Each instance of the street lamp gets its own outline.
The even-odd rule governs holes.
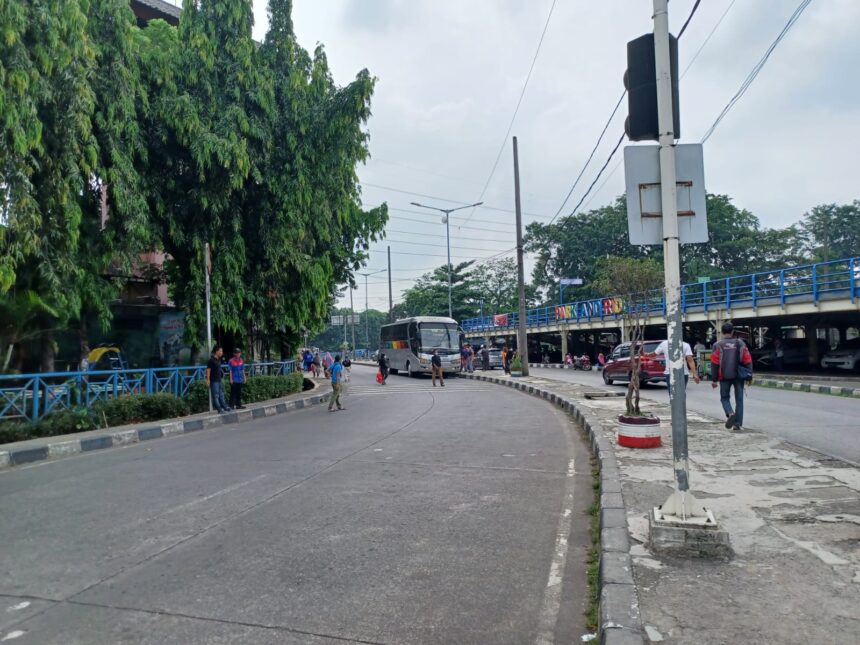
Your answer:
[[[450,244],[449,221],[451,213],[457,211],[482,205],[483,201],[472,204],[451,209],[444,209],[432,206],[428,206],[415,202],[411,202],[411,205],[437,211],[443,213],[442,221],[446,226],[447,253],[448,265],[448,308],[449,318],[453,318],[452,311],[452,270],[450,248]]]
[[[383,272],[387,271],[387,269],[381,269],[376,271],[363,273],[364,272],[357,272],[357,274],[365,277],[365,288],[366,304],[365,311],[366,333],[366,348],[369,354],[370,347],[369,338],[369,318],[367,313],[369,308],[368,305],[368,277]]]

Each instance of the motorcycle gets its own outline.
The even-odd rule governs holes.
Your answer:
[[[575,357],[573,363],[573,369],[577,370],[592,371],[592,364],[588,355],[584,355],[579,357]]]

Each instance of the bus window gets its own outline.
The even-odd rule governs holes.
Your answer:
[[[434,349],[455,351],[459,350],[459,339],[456,325],[441,323],[422,323],[420,326],[420,340],[423,351],[428,352]]]

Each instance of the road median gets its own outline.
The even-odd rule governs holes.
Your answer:
[[[0,445],[0,470],[35,462],[71,456],[77,454],[116,447],[184,434],[217,427],[237,424],[285,413],[329,401],[330,393],[324,390],[319,382],[314,382],[314,389],[293,394],[286,397],[250,404],[244,409],[222,414],[207,412],[186,417],[162,420],[72,434],[45,437]]]
[[[536,377],[511,378],[478,374],[465,376],[499,384],[546,399],[570,412],[588,435],[600,469],[600,632],[604,643],[631,643],[664,640],[680,643],[755,641],[795,643],[816,642],[853,642],[860,638],[860,627],[851,617],[860,603],[860,554],[855,547],[860,536],[860,471],[852,465],[757,432],[729,433],[720,421],[688,412],[692,493],[714,511],[721,526],[729,532],[735,554],[733,560],[680,559],[652,554],[648,547],[648,511],[664,502],[673,487],[669,406],[645,399],[643,407],[661,417],[662,448],[639,450],[618,447],[615,437],[615,420],[623,405],[623,399],[584,396],[604,389]]]

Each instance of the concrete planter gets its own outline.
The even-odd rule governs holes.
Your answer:
[[[511,370],[510,375],[513,377],[522,377],[522,371],[519,371]]]
[[[623,415],[619,415],[618,422],[617,441],[620,446],[631,448],[653,448],[660,447],[662,443],[660,432],[660,419],[656,417],[638,417]]]

